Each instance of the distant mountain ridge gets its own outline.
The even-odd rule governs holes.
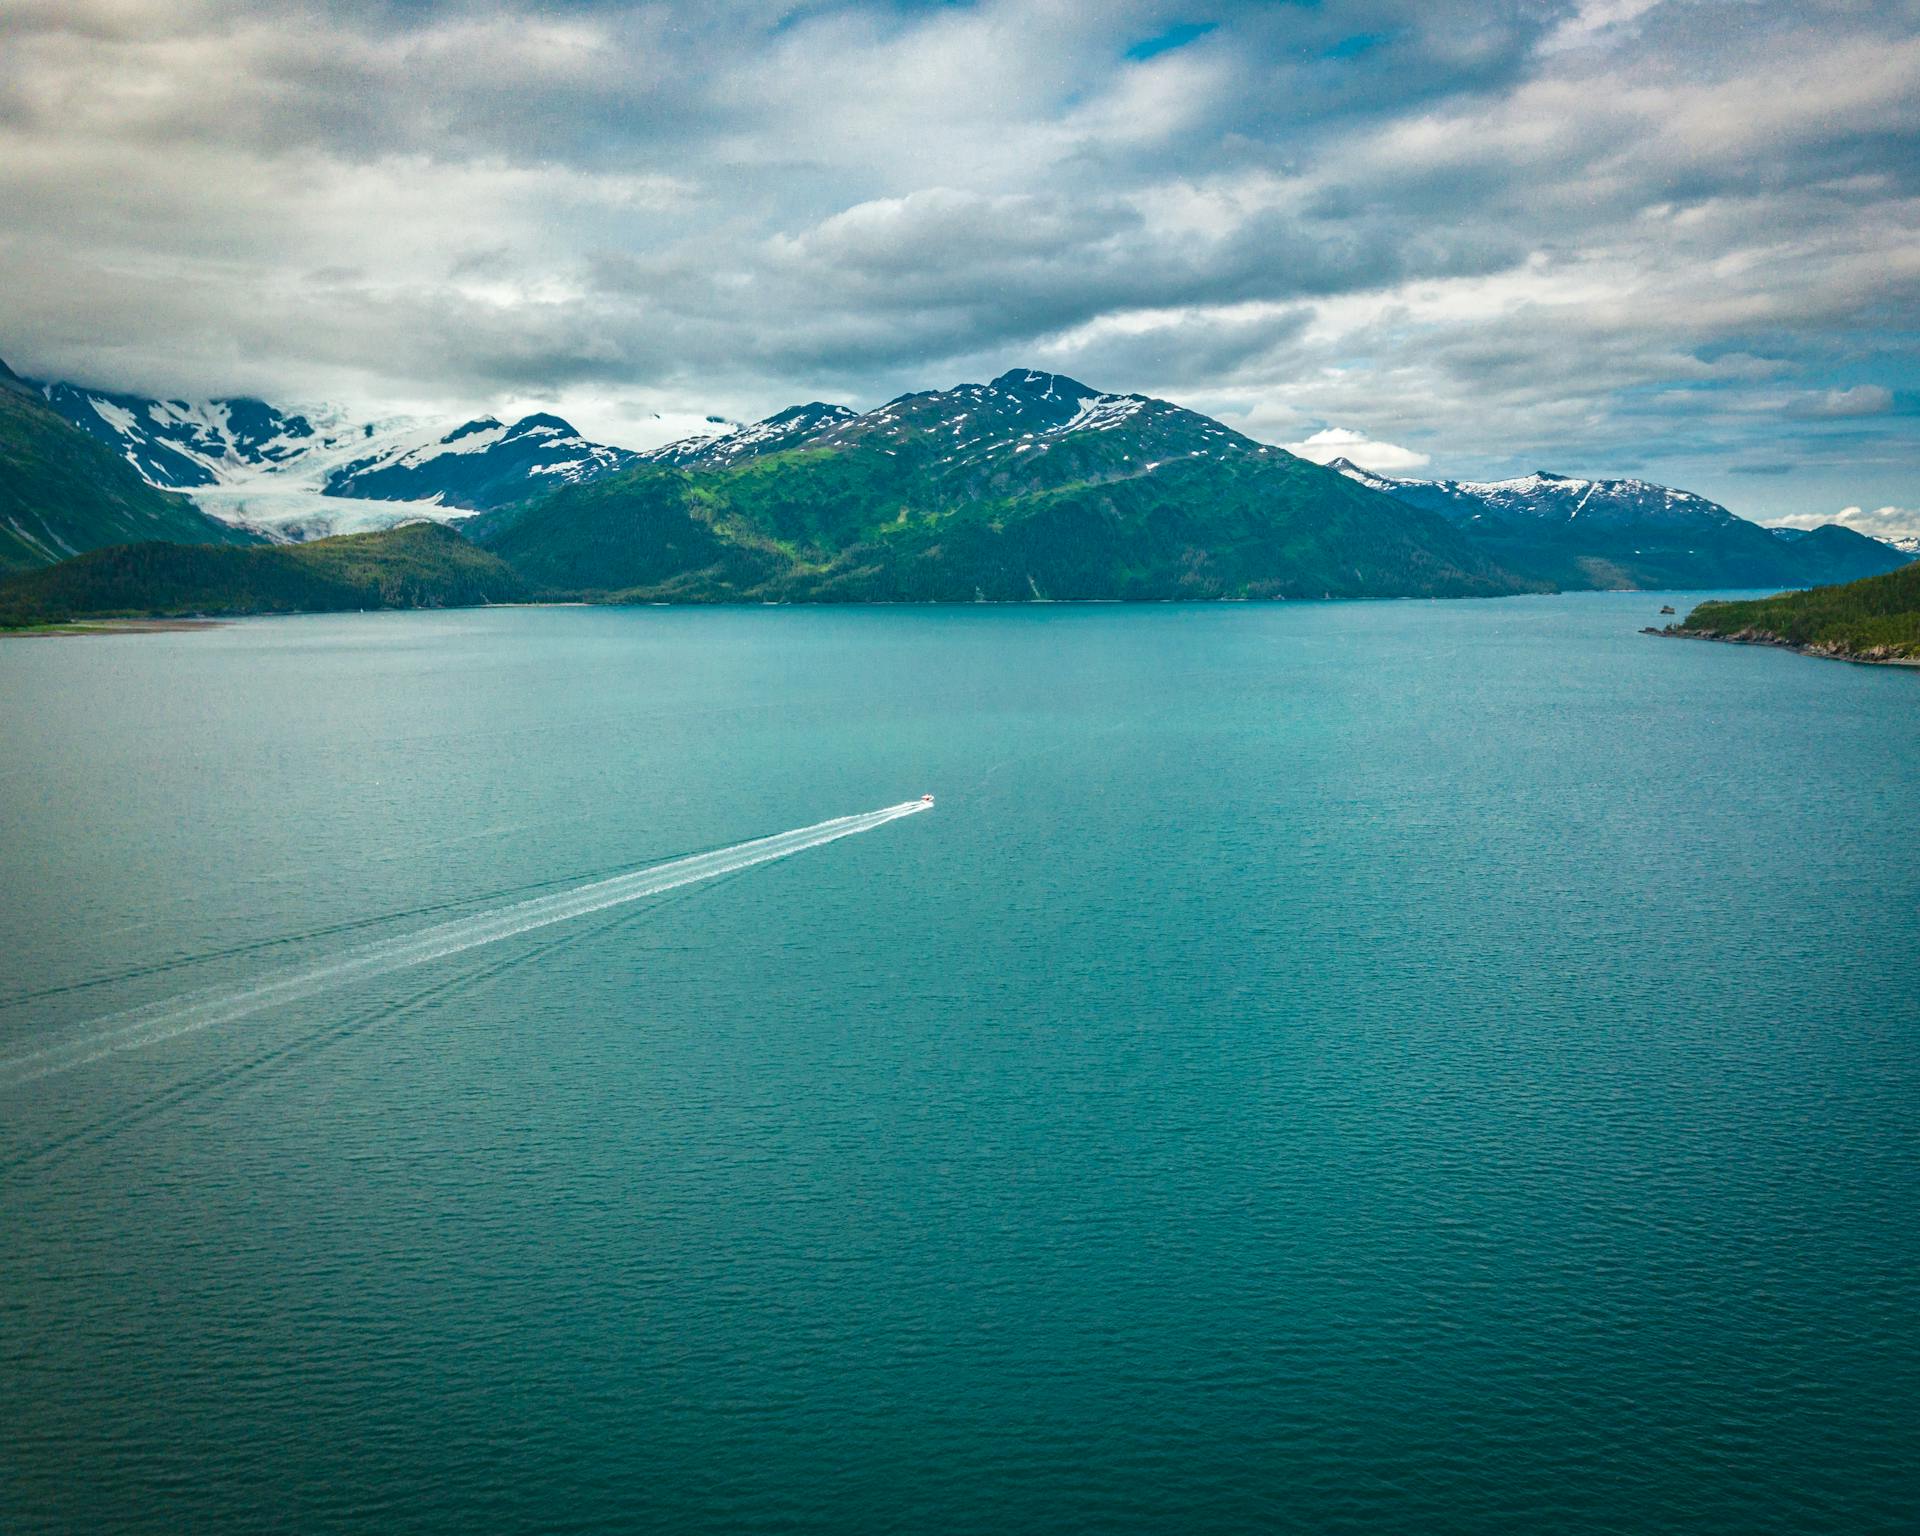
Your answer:
[[[1911,563],[1920,550],[1907,550],[1898,541],[1877,539],[1840,524],[1830,523],[1808,530],[1796,530],[1802,536],[1788,542],[1794,554],[1797,575],[1804,584],[1816,586],[1851,582],[1896,571]],[[1777,536],[1780,530],[1768,527],[1767,532]]]
[[[1724,507],[1699,495],[1632,478],[1593,480],[1537,470],[1528,475],[1496,481],[1395,480],[1365,470],[1343,458],[1329,465],[1350,477],[1413,504],[1428,506],[1456,520],[1491,515],[1569,522],[1584,518],[1590,526],[1617,527],[1641,525],[1691,526],[1706,523],[1723,526],[1741,519]]]
[[[1506,566],[1566,587],[1623,587],[1804,586],[1882,574],[1908,563],[1905,553],[1836,524],[1825,525],[1806,538],[1788,541],[1700,495],[1632,478],[1586,479],[1542,471],[1499,481],[1392,479],[1338,458],[1328,465],[1356,482],[1445,517]]]
[[[1881,534],[1867,536],[1911,556],[1920,556],[1920,535],[1910,534]],[[1772,525],[1768,525],[1768,531],[1776,537],[1788,542],[1797,542],[1828,527],[1845,527],[1845,524],[1826,524],[1817,529]]]

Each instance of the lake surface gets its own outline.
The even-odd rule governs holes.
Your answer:
[[[203,633],[0,643],[0,1529],[60,1530],[1869,1532],[1913,1529],[1920,1481],[1920,674],[1638,635],[1664,599],[1642,593],[1455,603],[826,611],[526,610],[261,620]],[[645,865],[921,795],[938,808],[792,857],[371,977],[346,972],[293,1000],[34,1078],[33,1052],[293,974],[317,975],[373,945]]]

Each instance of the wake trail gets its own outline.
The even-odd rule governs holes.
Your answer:
[[[666,862],[369,944],[334,959],[287,969],[248,985],[210,988],[82,1024],[59,1042],[0,1060],[0,1088],[9,1088],[190,1033],[228,1023],[341,986],[449,956],[618,905],[784,858],[880,827],[929,808],[926,802],[910,801]]]
[[[305,931],[229,945],[0,997],[0,1011],[33,1002],[139,979],[152,977],[221,960],[296,946],[405,919],[471,907],[490,900],[603,877],[633,865],[632,858],[621,863],[477,893],[421,906],[340,921]],[[716,851],[698,848],[697,853]]]
[[[385,1000],[345,1019],[265,1049],[250,1058],[224,1061],[143,1101],[79,1126],[66,1134],[0,1162],[0,1178],[57,1165],[73,1155],[103,1148],[124,1134],[226,1091],[242,1089],[251,1081],[289,1062],[297,1063],[376,1024],[404,1019],[432,1002],[458,994],[525,963],[535,961],[569,943],[575,935],[569,933],[471,970],[436,979],[404,998]]]

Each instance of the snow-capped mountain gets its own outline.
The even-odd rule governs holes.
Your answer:
[[[1210,508],[1258,483],[1284,499],[1346,517],[1355,489],[1328,496],[1319,469],[1184,407],[1142,395],[1107,393],[1054,373],[1015,368],[986,383],[907,393],[864,413],[815,400],[744,426],[708,416],[716,432],[639,453],[590,441],[559,416],[367,420],[333,406],[287,410],[258,399],[160,400],[63,384],[31,384],[64,419],[110,448],[155,486],[184,491],[215,519],[287,540],[366,530],[422,518],[449,523],[643,466],[710,474],[772,457],[834,475],[901,487],[890,516],[1092,490]],[[1537,586],[1784,586],[1873,574],[1915,553],[1831,526],[1809,540],[1778,537],[1702,496],[1636,479],[1585,479],[1542,472],[1494,481],[1394,480],[1338,459],[1326,467],[1358,485],[1454,526],[1403,529],[1409,538],[1465,536],[1480,558]],[[774,531],[787,542],[813,528],[808,523]]]
[[[1102,434],[1121,444],[1111,465],[1116,475],[1147,473],[1165,463],[1184,458],[1285,458],[1284,452],[1247,438],[1218,422],[1165,401],[1136,394],[1108,394],[1056,373],[1015,368],[987,383],[905,394],[865,413],[818,402],[785,410],[756,424],[717,437],[670,444],[642,457],[687,468],[723,467],[750,458],[801,447],[869,447],[893,454],[927,458],[949,477],[965,477],[970,468],[989,476],[1025,456],[1046,456],[1062,448],[1084,461],[1089,434]]]
[[[1454,527],[1168,401],[1098,390],[1057,374],[1017,368],[989,382],[905,394],[864,413],[813,402],[708,441],[669,445],[631,475],[487,514],[474,533],[542,589],[666,599],[685,597],[825,601],[1009,601],[1133,598],[1504,594],[1543,586],[1500,569]]]
[[[1391,479],[1337,458],[1328,467],[1402,502],[1437,513],[1469,533],[1505,564],[1567,585],[1634,586],[1804,586],[1879,574],[1905,563],[1899,553],[1836,524],[1790,538],[1742,518],[1703,496],[1632,478],[1593,480],[1542,472],[1496,481]]]
[[[1015,368],[990,382],[904,395],[864,413],[814,401],[716,437],[676,443],[641,456],[650,462],[696,471],[721,469],[795,449],[880,453],[921,487],[901,505],[984,501],[1163,477],[1193,464],[1240,465],[1298,463],[1282,449],[1253,440],[1208,417],[1150,396],[1101,392],[1062,375]],[[1795,549],[1706,497],[1637,479],[1585,479],[1544,472],[1495,481],[1393,480],[1338,459],[1326,467],[1353,482],[1452,524],[1487,556],[1529,579],[1568,587],[1800,585],[1875,573],[1900,559],[1884,547],[1836,528]]]
[[[1490,511],[1517,516],[1524,515],[1571,522],[1577,519],[1603,526],[1654,525],[1674,527],[1693,524],[1721,527],[1740,520],[1727,508],[1696,494],[1636,479],[1590,480],[1539,472],[1503,481],[1463,483],[1458,489],[1480,500]]]
[[[1532,518],[1565,523],[1583,520],[1587,525],[1616,528],[1643,525],[1677,528],[1689,525],[1720,527],[1744,520],[1718,504],[1696,494],[1632,478],[1593,480],[1542,472],[1496,481],[1393,479],[1366,470],[1341,457],[1328,465],[1353,479],[1410,504],[1425,507],[1459,522],[1481,517]]]
[[[120,452],[149,483],[168,489],[185,490],[225,483],[301,458],[328,443],[306,416],[286,413],[258,399],[235,397],[195,402],[156,400],[132,395],[82,389],[64,382],[41,386],[46,401],[69,422]]]
[[[842,405],[813,402],[785,409],[757,423],[738,425],[722,433],[682,439],[639,454],[644,461],[688,467],[729,465],[751,457],[809,444],[831,427],[855,418],[857,413]]]
[[[78,429],[49,407],[39,389],[19,377],[0,360],[0,574],[34,569],[110,545],[156,541],[190,544],[241,545],[256,542],[254,536],[205,516],[182,496],[147,484],[112,448]]]
[[[632,452],[591,442],[558,416],[536,414],[508,424],[490,416],[473,420],[400,418],[365,421],[333,406],[287,411],[258,399],[162,400],[55,383],[37,386],[48,403],[69,422],[114,449],[152,485],[188,492],[210,515],[289,539],[380,528],[423,517],[446,522],[550,489],[615,472],[638,460]]]
[[[589,441],[558,416],[534,414],[508,425],[491,416],[471,420],[424,442],[395,441],[329,471],[323,482],[325,495],[433,503],[449,509],[484,510],[557,486],[599,478],[638,462],[638,454]]]

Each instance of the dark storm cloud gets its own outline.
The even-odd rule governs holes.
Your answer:
[[[1782,0],[1575,0],[1537,4],[1330,0],[1314,5],[752,3],[693,5],[494,0],[14,0],[0,15],[0,356],[37,371],[189,394],[238,389],[462,406],[509,394],[747,414],[827,392],[857,401],[1034,359],[1112,387],[1169,391],[1283,442],[1329,427],[1369,434],[1385,461],[1480,472],[1533,462],[1604,468],[1634,459],[1734,491],[1912,504],[1915,303],[1920,303],[1920,10],[1912,3],[1791,5]],[[1796,428],[1816,438],[1790,474],[1761,474]],[[1846,463],[1831,448],[1840,428],[1861,435]],[[1845,463],[1878,466],[1852,489]]]

